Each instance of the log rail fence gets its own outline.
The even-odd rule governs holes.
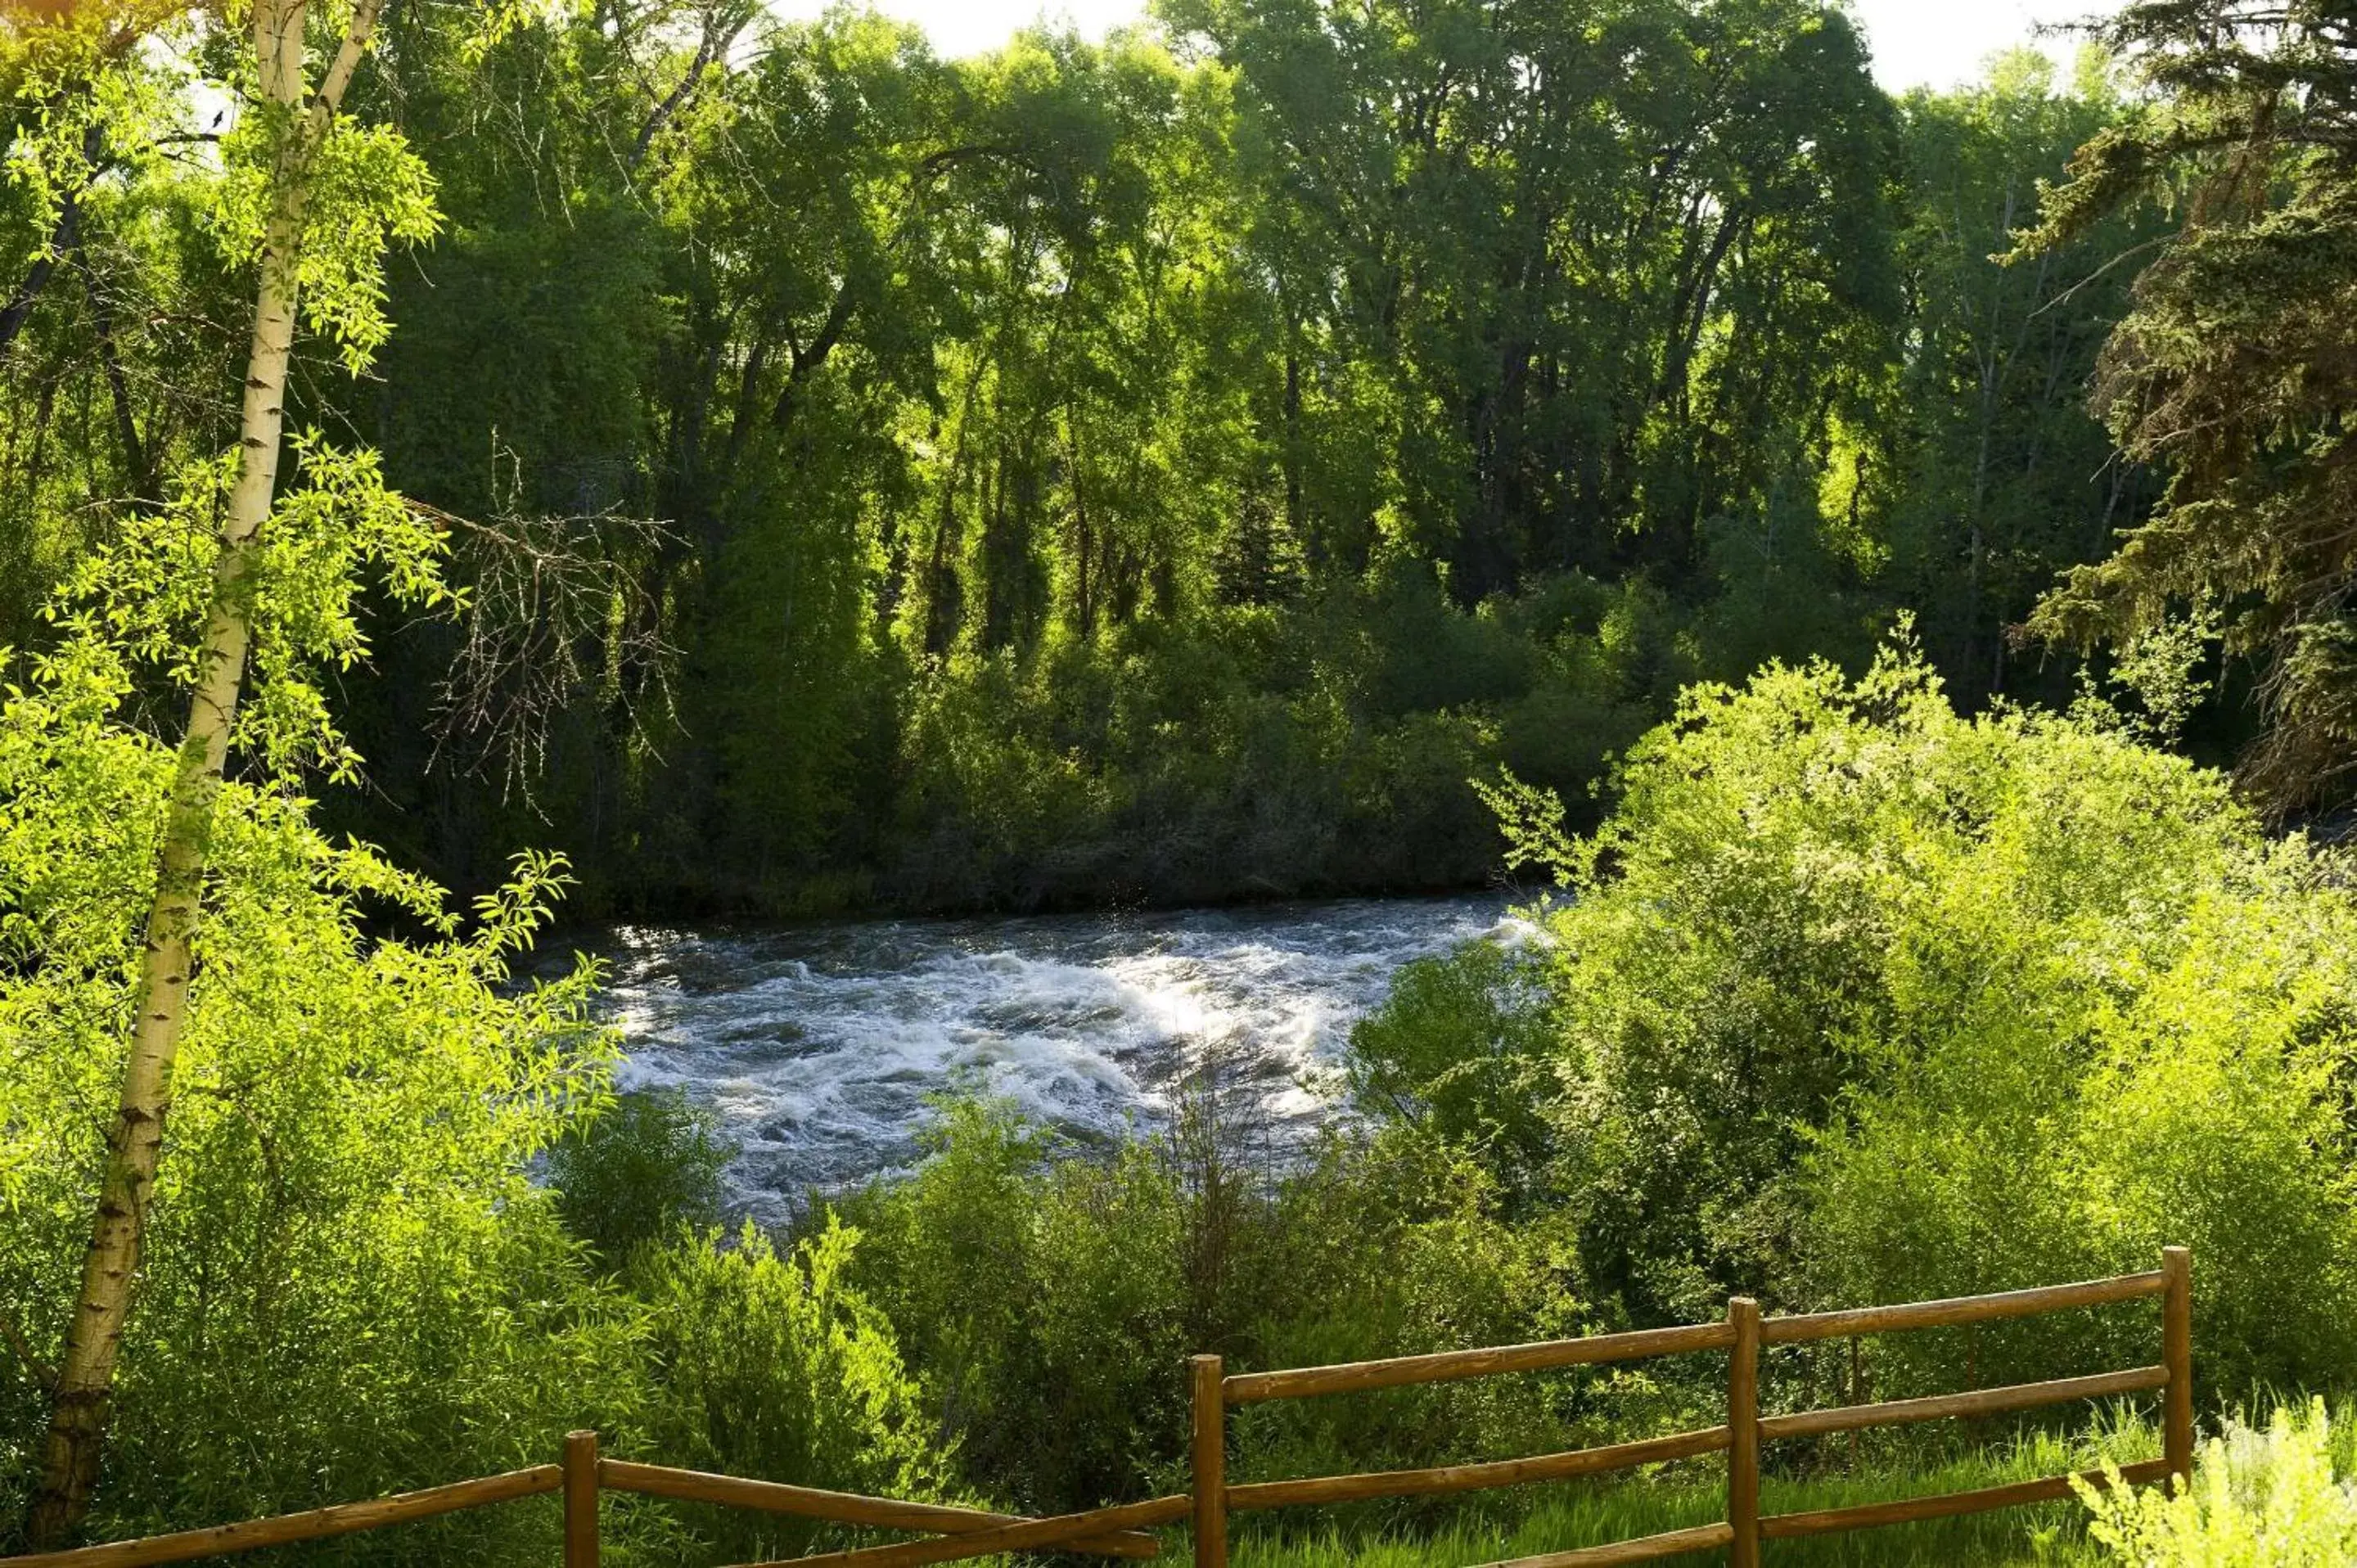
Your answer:
[[[923,1534],[927,1539],[787,1560],[795,1568],[904,1568],[1040,1549],[1139,1560],[1160,1552],[1150,1529],[1192,1519],[1195,1568],[1228,1568],[1227,1523],[1232,1512],[1486,1489],[1596,1475],[1713,1454],[1727,1455],[1725,1520],[1638,1540],[1515,1560],[1484,1568],[1599,1568],[1724,1549],[1728,1568],[1760,1568],[1764,1542],[2036,1504],[2070,1497],[2073,1477],[2061,1476],[1989,1488],[1837,1509],[1762,1516],[1760,1453],[1765,1442],[1948,1418],[2013,1412],[2086,1400],[2160,1392],[2164,1455],[2118,1471],[2130,1486],[2190,1476],[2193,1455],[2190,1251],[2169,1247],[2155,1273],[1940,1301],[1762,1318],[1755,1301],[1736,1297],[1722,1322],[1297,1369],[1226,1374],[1217,1355],[1192,1358],[1191,1492],[1051,1518],[1022,1518],[949,1506],[873,1498],[601,1457],[595,1432],[570,1434],[559,1462],[363,1502],[132,1541],[0,1560],[0,1568],[146,1568],[343,1535],[536,1496],[561,1498],[565,1568],[597,1568],[600,1494],[630,1493]],[[1230,1484],[1225,1476],[1228,1409],[1243,1404],[1677,1355],[1725,1352],[1728,1359],[1727,1421],[1707,1429],[1533,1457],[1411,1470]],[[2162,1303],[2162,1361],[2155,1366],[1958,1393],[1763,1416],[1758,1409],[1761,1348],[2017,1318],[2157,1298]]]

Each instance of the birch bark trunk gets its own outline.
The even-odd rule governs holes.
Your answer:
[[[258,537],[273,508],[284,429],[284,394],[298,307],[297,266],[314,161],[371,32],[382,0],[360,0],[318,91],[305,100],[304,46],[309,0],[253,0],[253,41],[263,102],[287,120],[263,243],[253,328],[242,403],[239,469],[221,532],[199,673],[178,754],[136,985],[134,1020],[85,1262],[51,1391],[51,1412],[27,1529],[35,1550],[56,1546],[80,1525],[97,1485],[121,1339],[135,1301],[145,1220],[160,1158],[178,1044],[188,1011],[212,821],[242,686],[251,634],[251,597]]]

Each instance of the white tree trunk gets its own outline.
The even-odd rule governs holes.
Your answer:
[[[379,0],[361,0],[318,94],[305,107],[304,42],[308,0],[253,0],[253,41],[261,93],[291,123],[274,173],[273,204],[265,230],[241,422],[239,472],[221,529],[200,668],[178,755],[135,993],[136,1002],[120,1094],[79,1292],[59,1359],[40,1474],[27,1525],[36,1549],[56,1545],[75,1529],[87,1509],[98,1477],[117,1356],[135,1297],[145,1219],[161,1153],[176,1057],[188,1006],[193,939],[200,917],[210,830],[245,671],[257,539],[273,508],[284,429],[284,394],[298,307],[296,269],[313,160],[371,29]]]

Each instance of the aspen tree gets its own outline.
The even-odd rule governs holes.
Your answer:
[[[253,632],[253,593],[260,540],[276,494],[288,368],[297,324],[307,216],[316,177],[343,97],[373,32],[382,0],[357,0],[316,89],[307,91],[305,48],[313,0],[251,0],[250,21],[256,101],[247,112],[262,116],[272,143],[253,332],[243,385],[235,478],[222,518],[202,648],[175,768],[135,994],[134,1019],[81,1279],[53,1383],[50,1416],[27,1530],[37,1549],[62,1541],[86,1512],[98,1477],[118,1352],[135,1295],[144,1220],[160,1158],[178,1043],[188,1009],[213,811],[232,739]]]

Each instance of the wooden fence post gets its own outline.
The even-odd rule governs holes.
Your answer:
[[[1760,1561],[1758,1389],[1760,1316],[1756,1299],[1738,1296],[1728,1303],[1728,1320],[1736,1335],[1729,1355],[1727,1520],[1732,1531],[1728,1558],[1730,1568],[1758,1568]]]
[[[2163,1251],[2164,1300],[2164,1364],[2169,1379],[2165,1391],[2164,1452],[2166,1462],[2180,1494],[2190,1484],[2194,1449],[2193,1395],[2191,1367],[2191,1259],[2189,1248],[2169,1246]]]
[[[1225,1427],[1222,1359],[1218,1355],[1199,1355],[1191,1358],[1193,1556],[1195,1568],[1227,1568],[1227,1504],[1224,1463]]]
[[[564,1568],[597,1568],[599,1554],[598,1526],[598,1438],[594,1429],[570,1432],[565,1440],[562,1467]]]

